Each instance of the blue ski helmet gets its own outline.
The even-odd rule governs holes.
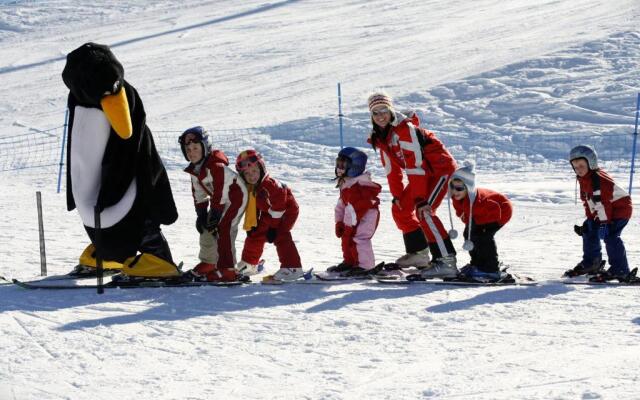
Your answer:
[[[586,145],[579,145],[571,149],[569,157],[570,162],[576,159],[582,158],[586,160],[590,170],[594,170],[598,169],[597,154],[594,148],[590,146]]]
[[[207,156],[211,151],[211,145],[208,134],[205,129],[201,126],[195,126],[184,131],[180,136],[178,140],[183,154],[186,160],[189,161],[186,153],[185,144],[185,139],[188,134],[194,134],[198,140],[202,144],[203,152],[203,158]]]
[[[351,177],[356,177],[360,175],[365,171],[367,159],[367,155],[363,152],[355,148],[351,147],[345,147],[340,151],[336,160],[336,164],[340,162],[346,162],[345,171],[346,176]],[[337,171],[336,169],[336,177],[337,175]]]

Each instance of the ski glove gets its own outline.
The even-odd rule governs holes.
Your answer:
[[[574,225],[574,231],[578,236],[582,236],[584,231],[584,227],[579,225]]]
[[[337,222],[335,225],[335,234],[337,238],[341,238],[343,235],[345,230],[345,226],[343,222]]]
[[[605,223],[602,223],[599,228],[598,235],[601,240],[604,240],[609,234],[609,225]]]
[[[267,240],[269,243],[273,243],[275,240],[277,236],[277,229],[275,228],[269,228],[266,233],[266,236]]]
[[[207,208],[196,208],[197,219],[196,220],[196,228],[199,233],[202,234],[202,233],[206,227],[207,212]]]
[[[209,210],[209,211],[207,215],[206,224],[206,229],[211,232],[215,235],[217,232],[218,225],[220,221],[222,214],[223,213],[219,211],[214,209]]]

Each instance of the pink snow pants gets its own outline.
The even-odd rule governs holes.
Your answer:
[[[371,239],[377,229],[379,218],[379,213],[378,209],[370,209],[365,214],[355,228],[355,232],[353,226],[346,226],[345,232],[342,238],[342,243],[343,257],[345,262],[352,265],[356,265],[364,269],[372,269],[375,265],[375,258],[372,246]]]

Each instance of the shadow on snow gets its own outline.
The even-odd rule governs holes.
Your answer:
[[[199,28],[204,26],[213,25],[248,16],[264,12],[301,1],[299,0],[286,0],[281,2],[272,4],[265,4],[254,9],[238,13],[183,27],[138,37],[114,43],[109,46],[114,48],[152,39],[159,37]],[[67,55],[48,59],[37,62],[0,68],[0,74],[4,74],[36,67],[60,61],[66,60]]]
[[[213,316],[237,311],[256,310],[289,305],[298,306],[311,302],[317,303],[307,308],[301,307],[300,312],[317,313],[341,309],[355,304],[383,299],[389,300],[421,295],[443,290],[466,290],[462,287],[418,285],[395,287],[375,284],[365,285],[355,283],[342,285],[324,285],[248,286],[225,288],[198,287],[193,288],[107,289],[104,295],[97,295],[94,289],[66,291],[25,290],[12,285],[0,285],[0,313],[7,311],[23,311],[28,312],[53,311],[88,306],[109,306],[109,314],[120,313],[95,319],[79,320],[59,326],[61,332],[95,327],[135,323],[143,321],[171,321],[208,316]],[[485,292],[468,299],[429,307],[426,311],[442,313],[460,310],[482,305],[505,303],[541,298],[565,293],[574,289],[561,285],[543,285],[517,288],[513,287]],[[133,302],[145,302],[149,307],[139,312],[133,311],[126,305]],[[640,317],[633,322],[640,323]],[[105,312],[98,308],[97,313]]]
[[[496,291],[484,292],[474,297],[468,299],[440,304],[427,308],[427,311],[437,313],[444,313],[466,309],[478,306],[495,304],[510,303],[548,297],[567,293],[576,289],[574,289],[562,284],[543,284],[538,286],[514,287],[513,286]]]

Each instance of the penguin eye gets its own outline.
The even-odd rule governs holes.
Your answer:
[[[116,80],[114,83],[111,91],[105,91],[102,96],[106,96],[118,93],[121,87],[121,85],[120,80]]]

